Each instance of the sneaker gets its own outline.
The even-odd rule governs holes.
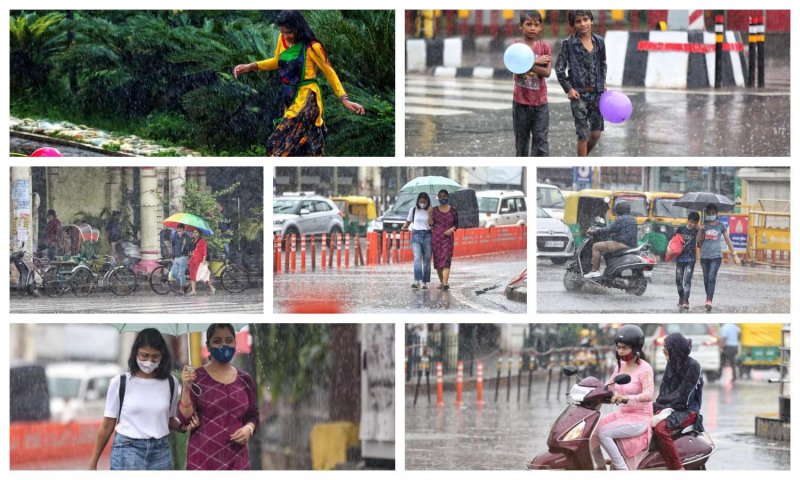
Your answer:
[[[216,291],[216,288],[212,286],[209,285],[209,289],[210,295],[214,295]]]
[[[168,281],[174,281],[174,278],[171,271],[169,272],[168,273]]]
[[[707,299],[705,302],[705,308],[707,312],[710,312],[712,309],[712,301],[711,299]]]
[[[584,275],[584,278],[589,279],[601,277],[601,273],[598,271],[593,271]]]
[[[412,283],[411,288],[417,289],[419,288],[419,284],[417,282],[413,282],[415,283]]]
[[[682,307],[684,311],[688,311],[690,309],[688,299],[686,301],[685,299]]]
[[[422,283],[422,284],[421,288],[424,289],[428,289],[428,284],[426,283]]]
[[[446,284],[442,286],[442,289],[445,290],[449,290],[449,286],[450,285]]]

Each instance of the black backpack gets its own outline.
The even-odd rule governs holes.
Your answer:
[[[119,398],[119,408],[118,412],[117,423],[119,423],[121,416],[121,411],[124,399],[126,387],[126,374],[124,373],[120,375]],[[175,389],[175,379],[171,373],[168,377],[170,388],[169,406],[171,406],[173,401]]]

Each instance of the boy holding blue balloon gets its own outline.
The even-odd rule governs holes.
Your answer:
[[[577,136],[577,156],[587,156],[597,144],[604,128],[604,123],[599,104],[601,94],[605,91],[606,75],[606,54],[604,41],[602,37],[592,32],[593,16],[591,10],[570,10],[568,14],[568,23],[575,29],[575,33],[562,41],[562,47],[557,59],[555,68],[558,81],[570,100]]]
[[[525,11],[520,16],[519,26],[523,36],[523,40],[516,42],[525,44],[531,48],[535,56],[535,62],[528,72],[520,74],[514,74],[514,88],[512,113],[515,138],[516,156],[521,157],[533,156],[542,157],[549,156],[548,134],[549,130],[549,110],[547,96],[547,90],[545,80],[551,74],[551,46],[540,39],[543,28],[543,19],[539,11]]]

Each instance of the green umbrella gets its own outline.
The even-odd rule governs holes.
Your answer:
[[[188,354],[191,356],[191,350],[189,333],[205,332],[211,323],[116,323],[112,324],[120,333],[133,332],[139,332],[150,327],[156,329],[163,335],[179,336],[186,334],[187,338]],[[248,324],[239,324],[233,323],[234,329],[238,332]],[[191,358],[189,358],[189,362],[191,365]]]
[[[461,190],[464,189],[460,184],[446,177],[436,176],[425,176],[423,177],[418,177],[410,181],[401,188],[400,192],[407,193],[419,193],[424,192],[434,196],[441,190],[444,189],[450,192]]]

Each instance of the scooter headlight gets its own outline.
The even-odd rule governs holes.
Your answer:
[[[562,437],[561,441],[571,441],[580,439],[584,430],[586,426],[585,420],[583,420],[574,427]]]

